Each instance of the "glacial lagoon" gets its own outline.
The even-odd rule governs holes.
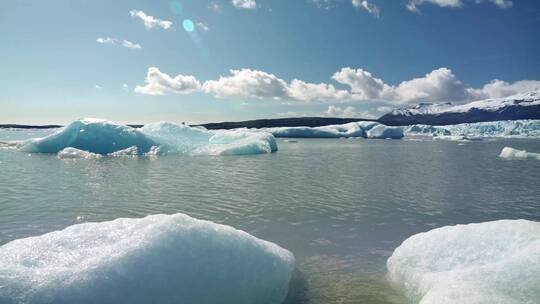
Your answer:
[[[403,303],[408,301],[404,292],[393,287],[388,277],[387,260],[402,242],[413,235],[443,226],[509,219],[540,221],[540,186],[540,161],[533,159],[511,160],[498,157],[505,146],[528,151],[540,151],[540,143],[537,139],[515,138],[486,138],[482,140],[434,140],[428,137],[406,137],[400,140],[376,140],[361,138],[337,139],[275,139],[278,150],[272,153],[234,156],[212,155],[128,155],[81,159],[62,159],[55,153],[29,153],[10,147],[0,148],[0,244],[63,229],[76,224],[109,221],[119,218],[142,218],[149,215],[182,213],[195,218],[235,227],[256,237],[276,244],[294,254],[295,268],[286,303]],[[56,130],[1,130],[0,141],[4,142],[45,136]]]

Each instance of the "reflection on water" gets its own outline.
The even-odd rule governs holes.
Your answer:
[[[497,158],[502,147],[510,146],[531,151],[540,151],[540,140],[502,140],[459,143],[442,141],[334,140],[300,140],[295,144],[279,140],[279,152],[273,154],[239,157],[190,157],[170,156],[155,158],[106,158],[98,160],[59,160],[53,155],[30,155],[10,149],[0,149],[0,244],[19,238],[59,229],[81,221],[100,221],[123,217],[140,217],[148,214],[181,212],[196,217],[230,225],[277,244],[292,251],[297,258],[297,268],[287,303],[402,303],[404,299],[390,288],[385,278],[385,262],[395,248],[409,235],[446,225],[510,218],[540,219],[540,161],[510,161]],[[0,141],[6,140],[6,131],[0,131]]]

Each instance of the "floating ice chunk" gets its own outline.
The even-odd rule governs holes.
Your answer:
[[[340,125],[333,125],[318,127],[288,127],[266,128],[265,131],[272,133],[275,137],[294,138],[331,138],[364,137],[365,133],[358,123],[351,123]]]
[[[209,139],[210,145],[207,147],[211,150],[206,154],[227,155],[241,155],[254,154],[269,153],[277,151],[278,147],[275,139],[272,134],[265,132],[255,132],[243,129],[217,132]]]
[[[135,146],[133,146],[122,150],[116,151],[112,153],[109,153],[108,156],[116,157],[129,156],[136,156],[140,154],[137,147]]]
[[[167,122],[160,122],[146,125],[140,129],[140,131],[155,142],[155,146],[160,146],[161,153],[166,154],[188,154],[196,149],[208,144],[213,132],[208,131],[204,128],[193,127]]]
[[[140,131],[146,135],[154,141],[160,144],[160,153],[169,154],[214,155],[236,155],[257,154],[274,152],[278,150],[277,144],[273,135],[267,132],[257,132],[247,129],[225,130],[209,131],[201,127],[192,127],[170,123],[157,123],[148,125],[142,128]]]
[[[404,135],[403,130],[401,127],[390,127],[383,125],[379,124],[367,131],[367,137],[373,139],[399,139],[403,138]]]
[[[484,139],[483,137],[473,137],[462,135],[435,135],[434,137],[433,135],[433,140],[437,140],[456,141],[462,142],[473,141],[480,141]]]
[[[520,150],[509,147],[504,147],[501,152],[499,156],[499,157],[507,159],[535,159],[540,160],[540,153],[536,153],[528,152],[524,150]]]
[[[375,138],[390,138],[399,139],[403,137],[403,130],[398,127],[388,127],[377,122],[365,121],[355,122],[340,125],[333,125],[318,127],[286,127],[270,128],[262,129],[271,133],[276,137],[291,138],[350,138],[354,137]]]
[[[372,121],[361,121],[356,123],[365,131],[367,131],[377,126],[381,125],[382,124]]]
[[[448,226],[417,234],[407,239],[394,252],[387,262],[388,273],[390,281],[403,290],[411,300],[424,304],[454,303],[459,304],[501,303],[536,303],[540,297],[540,238],[540,223],[523,220],[502,220],[477,224]]]
[[[70,147],[69,147],[62,150],[57,154],[58,158],[63,159],[97,159],[102,157],[102,155]]]
[[[540,120],[517,120],[513,121],[501,121],[459,124],[455,125],[440,126],[418,125],[412,125],[403,128],[406,135],[459,136],[465,136],[469,138],[488,137],[540,137]]]
[[[112,156],[131,155],[185,154],[194,155],[226,155],[249,154],[270,153],[278,150],[275,138],[271,134],[263,132],[256,132],[245,129],[241,129],[229,131],[210,131],[200,127],[192,127],[165,122],[150,124],[138,129],[101,120],[93,119],[81,119],[73,122],[67,126],[48,136],[41,138],[32,139],[19,143],[19,148],[23,151],[35,153],[56,153],[68,147],[93,153]]]
[[[6,304],[17,303],[35,304],[40,303],[237,303],[281,303],[287,295],[289,282],[294,268],[294,255],[275,244],[258,239],[244,232],[231,227],[194,219],[182,214],[170,215],[154,215],[139,219],[118,219],[109,222],[76,224],[61,231],[13,241],[0,247],[0,303]]]
[[[148,151],[155,143],[149,138],[137,130],[128,126],[116,124],[108,121],[96,119],[81,119],[73,122],[50,135],[42,138],[30,139],[23,143],[20,149],[26,152],[37,153],[56,153],[67,147],[72,147],[77,149],[100,154],[106,154],[125,149],[130,147],[135,146],[142,151]]]

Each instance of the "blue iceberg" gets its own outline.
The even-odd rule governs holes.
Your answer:
[[[193,127],[165,122],[150,124],[138,129],[99,119],[81,119],[73,122],[54,133],[42,138],[31,139],[18,144],[19,148],[23,151],[33,153],[57,153],[67,148],[72,148],[97,154],[104,155],[108,154],[113,156],[139,154],[177,154],[200,155],[237,155],[269,153],[277,151],[278,147],[274,137],[269,133],[252,131],[245,129],[226,131],[210,131],[200,127]]]
[[[35,153],[57,153],[65,148],[69,147],[98,154],[107,154],[134,146],[143,151],[148,151],[157,144],[137,129],[103,120],[95,119],[81,119],[73,122],[54,133],[43,138],[31,139],[22,143],[20,149],[26,152]]]
[[[389,127],[376,122],[366,121],[359,122],[355,122],[339,125],[333,125],[317,127],[287,127],[267,128],[262,130],[272,133],[275,137],[288,138],[360,138],[383,139],[400,139],[404,136],[403,129],[399,127]]]
[[[0,304],[24,303],[29,304],[52,303],[200,303],[222,303],[249,304],[256,303],[279,304],[286,298],[295,263],[293,254],[273,243],[258,239],[249,234],[231,227],[195,219],[183,214],[168,215],[153,215],[138,219],[122,218],[107,222],[77,224],[60,231],[13,241],[0,247]]]

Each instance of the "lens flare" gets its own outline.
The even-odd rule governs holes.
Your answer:
[[[193,32],[195,28],[194,23],[189,19],[185,19],[184,21],[183,19],[182,25],[185,31],[189,33]]]

